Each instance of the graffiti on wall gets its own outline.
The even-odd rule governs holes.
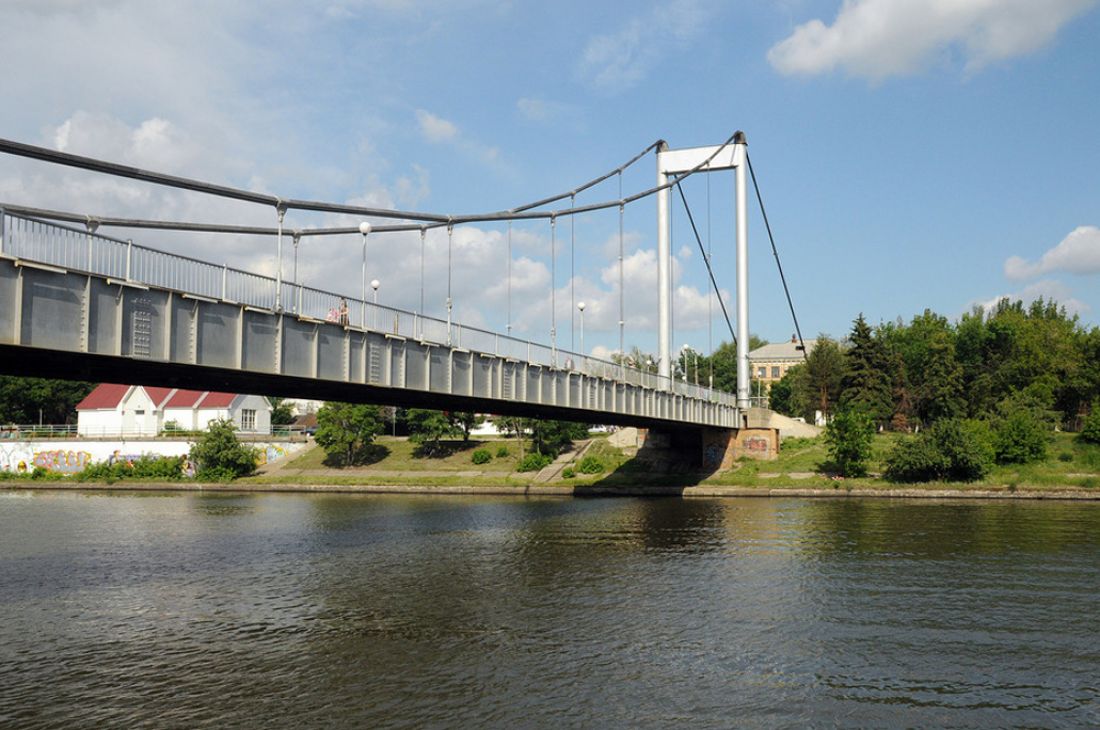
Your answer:
[[[719,444],[711,443],[705,446],[703,453],[703,464],[704,468],[713,469],[717,469],[721,467],[724,454],[724,450]]]
[[[743,450],[747,452],[765,454],[770,450],[770,440],[765,437],[759,436],[754,436],[743,439],[742,444]]]
[[[286,456],[287,452],[284,447],[274,444],[267,444],[257,450],[257,466],[262,466]]]
[[[86,451],[62,450],[36,451],[33,456],[32,462],[33,468],[42,468],[52,472],[70,474],[82,471],[92,461],[92,455]]]
[[[118,463],[131,465],[143,458],[169,457],[174,458],[184,457],[183,466],[185,474],[193,473],[194,467],[186,458],[191,445],[188,441],[161,441],[117,442],[89,441],[84,443],[74,442],[53,443],[25,441],[0,441],[0,470],[21,473],[31,473],[37,467],[56,474],[72,475],[80,472],[88,465],[99,462],[106,462],[109,466]],[[257,453],[257,467],[274,462],[300,450],[303,443],[256,443]]]

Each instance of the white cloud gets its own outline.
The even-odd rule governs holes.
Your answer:
[[[415,114],[422,134],[429,142],[436,143],[454,140],[458,135],[458,129],[456,125],[449,121],[422,109],[418,109]]]
[[[422,136],[431,143],[450,143],[466,155],[488,166],[502,170],[506,170],[507,166],[502,162],[499,148],[479,142],[461,134],[457,125],[450,121],[422,109],[417,109],[416,116]]]
[[[522,97],[516,101],[516,108],[522,118],[533,123],[563,125],[573,129],[584,129],[583,116],[581,109],[575,105],[553,101],[537,97]]]
[[[1093,0],[845,0],[831,26],[815,19],[798,26],[791,35],[771,48],[767,55],[769,61],[780,73],[812,75],[840,69],[852,75],[874,80],[914,73],[949,56],[952,51],[959,51],[965,59],[967,70],[977,70],[990,63],[1033,52],[1049,43],[1063,25],[1095,4]]]
[[[999,301],[1006,298],[1012,301],[1020,300],[1028,304],[1040,298],[1055,301],[1071,315],[1086,315],[1092,308],[1086,303],[1075,297],[1069,287],[1056,280],[1041,280],[1027,286],[1019,292],[1002,294],[985,300],[975,300],[970,306],[979,305],[987,312],[995,308]]]
[[[712,12],[709,2],[698,0],[672,0],[652,6],[644,15],[632,18],[622,27],[614,32],[595,36],[589,39],[578,66],[578,73],[585,82],[598,89],[612,92],[625,90],[641,82],[649,71],[669,52],[684,47],[702,31]]]
[[[1078,274],[1091,274],[1100,273],[1100,228],[1093,226],[1080,226],[1070,233],[1058,244],[1043,254],[1038,262],[1030,262],[1018,256],[1013,256],[1005,261],[1004,270],[1007,278],[1017,280],[1029,278],[1057,271]]]

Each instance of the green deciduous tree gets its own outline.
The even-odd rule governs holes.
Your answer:
[[[813,409],[819,410],[827,417],[832,413],[838,401],[846,369],[844,354],[837,343],[825,335],[820,335],[815,346],[805,361],[806,384]]]
[[[329,457],[346,466],[351,466],[362,462],[369,454],[369,449],[376,435],[382,432],[384,426],[380,407],[373,405],[355,404],[335,402],[327,402],[317,413],[317,427],[315,439],[325,450]]]
[[[236,427],[230,419],[218,419],[210,422],[206,431],[195,443],[190,450],[190,457],[198,466],[197,478],[201,480],[225,481],[246,475],[255,470],[257,458],[256,450],[239,442],[235,435]]]
[[[1079,440],[1085,443],[1096,444],[1100,444],[1100,400],[1094,400],[1091,405],[1090,413],[1084,420],[1083,426],[1078,437]]]
[[[848,477],[858,477],[865,476],[867,472],[867,463],[871,455],[871,446],[874,435],[874,424],[870,415],[853,406],[840,408],[828,422],[825,432],[825,437],[832,463],[840,475]]]
[[[468,442],[470,437],[470,432],[484,422],[484,418],[473,412],[450,412],[449,417],[454,428],[463,435],[463,442]]]
[[[41,421],[46,424],[63,424],[75,421],[75,406],[93,390],[94,384],[85,382],[26,377],[0,376],[0,423],[32,424]]]
[[[272,406],[271,419],[272,426],[287,425],[293,423],[295,419],[293,407],[285,398],[268,398]]]
[[[411,439],[420,445],[420,454],[427,456],[434,456],[440,453],[441,440],[458,434],[459,430],[455,425],[449,413],[442,411],[427,409],[408,409],[406,417]]]

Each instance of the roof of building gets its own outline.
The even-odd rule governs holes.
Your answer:
[[[173,388],[157,387],[141,386],[144,390],[154,405],[161,408],[172,394],[174,390]]]
[[[157,408],[225,408],[230,406],[238,394],[221,392],[201,391],[160,387],[138,386],[142,388]],[[75,407],[77,411],[103,409],[112,410],[118,407],[133,386],[119,384],[101,383]]]
[[[219,392],[207,392],[199,406],[202,408],[224,408],[229,407],[238,394]]]
[[[182,389],[178,389],[164,405],[165,408],[193,408],[203,396],[204,391],[198,391]]]
[[[751,351],[749,355],[750,361],[764,361],[802,359],[804,354],[795,340],[778,343],[770,343]],[[805,340],[806,356],[812,351],[818,340]]]
[[[97,386],[75,407],[79,410],[114,409],[123,399],[131,386],[118,384],[102,383]]]

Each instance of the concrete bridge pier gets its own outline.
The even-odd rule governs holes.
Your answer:
[[[761,426],[736,429],[711,427],[653,428],[639,430],[639,459],[662,465],[672,470],[679,468],[711,471],[728,470],[742,457],[760,460],[773,460],[778,457],[779,441],[779,429]]]

